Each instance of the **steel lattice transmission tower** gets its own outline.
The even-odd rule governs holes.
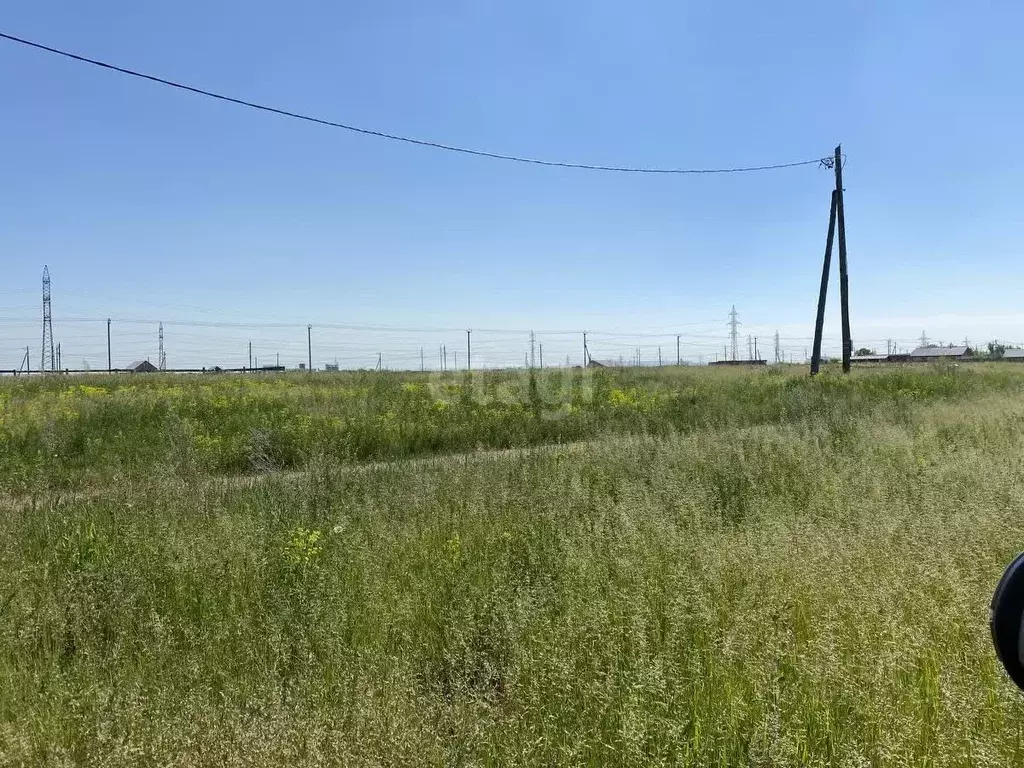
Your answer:
[[[42,330],[42,343],[40,371],[56,370],[55,351],[53,340],[51,309],[51,281],[47,266],[45,264],[42,281],[43,299]]]
[[[738,327],[741,323],[737,320],[738,314],[733,304],[730,314],[729,312],[730,321],[727,325],[730,327],[731,350],[731,360],[738,360],[739,349],[738,344]]]
[[[158,335],[159,339],[158,354],[158,368],[161,372],[166,370],[166,356],[164,346],[164,331],[162,321],[159,325]]]

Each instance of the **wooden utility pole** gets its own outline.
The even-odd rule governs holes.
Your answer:
[[[661,367],[662,365],[662,349],[660,345],[659,344],[658,351],[658,366]]]
[[[848,272],[842,175],[842,159],[841,144],[835,148],[834,166],[836,182],[836,201],[838,234],[842,332],[843,354],[843,373],[849,373],[851,364],[852,346],[849,311],[848,278]]]
[[[583,343],[583,367],[586,368],[588,363],[587,335],[586,331],[582,331]]]
[[[467,371],[471,371],[471,330],[467,329],[466,333],[467,337]]]
[[[307,365],[309,371],[312,371],[311,339],[311,324],[307,324],[307,348],[308,352]]]
[[[849,310],[849,285],[842,175],[843,163],[841,145],[836,146],[834,156],[831,160],[835,175],[835,188],[832,192],[828,236],[823,267],[815,329],[814,345],[811,360],[811,375],[818,374],[820,365],[823,322],[832,247],[838,222],[838,234],[842,346],[842,367],[845,374],[850,371],[853,344],[851,334]]]
[[[680,335],[676,335],[677,357],[677,366],[681,365],[680,346]]]
[[[111,339],[111,320],[108,316],[107,323],[107,340],[108,362],[108,373],[112,371]]]
[[[543,344],[541,341],[539,344],[539,366],[542,370],[544,368],[543,357]]]
[[[811,375],[815,375],[819,372],[823,326],[827,291],[837,211],[837,196],[834,190],[831,196],[831,202],[828,231],[823,264],[816,319],[810,371]]]

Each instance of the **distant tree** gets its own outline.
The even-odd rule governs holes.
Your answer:
[[[862,347],[856,350],[855,354],[858,356],[868,355],[872,355],[876,354],[875,350]]]
[[[989,356],[994,359],[998,359],[1002,357],[1006,349],[1006,346],[995,341],[991,341],[987,345]]]

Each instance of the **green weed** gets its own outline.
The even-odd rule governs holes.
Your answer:
[[[540,380],[523,404],[469,395],[455,379],[445,406],[420,376],[283,377],[264,381],[98,378],[68,396],[68,380],[6,384],[0,538],[0,765],[376,765],[1003,766],[1020,764],[1024,700],[997,667],[988,637],[986,605],[1002,567],[1024,544],[1024,407],[1018,374],[985,367],[974,371],[911,370],[809,378],[769,372],[611,371],[565,395],[554,417]],[[16,484],[50,461],[58,453],[56,488],[25,495]],[[476,451],[479,446],[523,448],[499,454]]]

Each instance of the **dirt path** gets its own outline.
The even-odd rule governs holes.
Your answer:
[[[473,451],[335,465],[330,466],[333,472],[355,473],[428,468],[442,468],[453,465],[466,466],[473,464],[536,455],[549,455],[559,451],[577,453],[608,441],[653,439],[649,437],[605,436],[607,437],[582,441],[500,449],[482,449]],[[126,485],[92,487],[87,489],[47,491],[37,494],[0,494],[0,510],[11,510],[69,500],[81,501],[106,497],[117,494],[130,493],[133,487],[152,492],[154,486],[144,483],[130,483]],[[253,488],[268,482],[281,481],[297,481],[307,477],[315,470],[307,469],[297,470],[271,470],[264,472],[240,475],[209,475],[193,478],[166,475],[166,479],[183,487],[221,490]],[[172,490],[174,485],[168,485],[164,490]]]

